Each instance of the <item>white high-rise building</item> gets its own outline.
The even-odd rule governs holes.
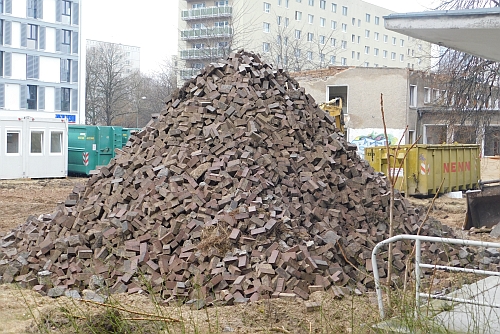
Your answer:
[[[11,116],[22,117],[29,116],[43,118],[66,118],[70,124],[80,122],[79,108],[80,56],[80,43],[79,32],[81,1],[74,0],[0,0],[0,25],[1,31],[0,44],[0,116]]]
[[[359,0],[252,0],[225,0],[221,1],[207,0],[179,0],[180,15],[179,24],[179,38],[180,80],[186,79],[195,74],[208,63],[226,55],[229,51],[243,48],[249,51],[258,52],[270,62],[294,71],[326,67],[330,65],[376,67],[405,67],[419,69],[427,69],[430,65],[430,44],[385,29],[383,17],[394,12],[387,9]]]

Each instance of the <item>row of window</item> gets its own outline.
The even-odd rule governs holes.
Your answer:
[[[326,10],[327,4],[326,0],[319,0],[319,7],[324,10]],[[271,4],[264,2],[264,12],[269,13],[271,12]],[[289,0],[278,0],[278,6],[280,6],[284,3],[285,7],[288,8],[289,6]],[[342,6],[342,15],[347,17],[348,13],[348,6]],[[332,12],[335,13],[337,12],[337,4],[332,2],[330,7]],[[365,22],[371,23],[371,14],[366,13],[365,16]],[[380,25],[380,17],[376,16],[374,18],[374,25]],[[314,6],[314,0],[308,0],[309,6]],[[353,18],[353,26],[355,23],[355,18]],[[301,0],[297,0],[295,1],[301,3]],[[360,20],[358,20],[358,25],[360,25]],[[301,16],[301,12],[299,12]]]
[[[356,59],[359,60],[360,58],[360,52],[358,52],[352,51],[351,55],[352,59]],[[370,53],[370,48],[369,46],[365,46],[365,54],[369,55]],[[391,52],[391,60],[396,60],[396,52]],[[379,54],[379,50],[378,48],[374,48],[374,56],[378,56]],[[388,54],[388,52],[387,50],[383,50],[383,58],[387,58]],[[399,58],[402,63],[404,60],[404,54],[400,54],[400,56]]]
[[[289,61],[289,57],[288,56],[284,56],[278,55],[276,58],[276,62],[277,64],[281,64],[288,65]],[[314,61],[314,57],[313,52],[309,51],[306,54],[306,59],[309,61]],[[329,58],[329,64],[331,65],[335,65],[336,63],[336,56],[332,54]],[[347,58],[343,57],[341,57],[340,65],[345,66],[347,65]],[[320,62],[324,63],[326,60],[326,56],[323,54],[319,54],[319,58]],[[302,56],[300,50],[299,50],[293,55],[295,56],[291,57],[296,59],[301,57]]]
[[[21,24],[21,29],[20,33],[21,37],[20,46],[28,49],[39,50],[37,49],[46,50],[46,27],[33,24]],[[64,53],[78,53],[78,32],[65,29],[56,29],[56,41],[55,49]],[[12,21],[0,20],[0,44],[11,45],[12,43]]]
[[[45,87],[43,86],[31,85],[21,86],[20,98],[21,100],[21,109],[36,110],[45,110]],[[58,111],[77,111],[77,89],[65,88],[55,88],[55,109]]]
[[[78,82],[78,60],[64,59],[63,57],[60,61],[60,82]],[[39,79],[40,73],[40,56],[30,55],[26,55],[26,79]],[[10,77],[12,74],[12,53],[3,51],[0,51],[0,77]]]
[[[66,0],[56,0],[56,21],[66,24],[74,24],[78,26],[79,4],[72,1]],[[43,0],[27,0],[26,13],[27,18],[43,19]],[[0,0],[0,12],[6,14],[12,14],[12,0]]]
[[[6,154],[18,155],[22,153],[21,150],[21,130],[8,130],[6,133]],[[32,130],[30,133],[30,154],[44,154],[45,147],[44,143],[45,131],[37,130]],[[49,152],[52,154],[61,154],[63,147],[63,131],[50,131],[49,136]]]

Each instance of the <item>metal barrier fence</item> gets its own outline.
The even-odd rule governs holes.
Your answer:
[[[474,241],[472,240],[457,239],[411,235],[398,235],[378,243],[374,248],[372,252],[372,265],[379,309],[381,319],[385,318],[380,280],[376,258],[381,247],[390,243],[402,240],[415,240],[415,253],[416,309],[416,316],[418,316],[418,310],[420,306],[420,297],[438,299],[489,307],[500,308],[500,304],[493,304],[477,302],[472,300],[460,298],[456,298],[439,295],[435,295],[428,293],[420,293],[421,273],[421,268],[452,271],[457,272],[464,272],[485,275],[500,276],[500,272],[472,269],[429,264],[421,263],[421,242],[424,241],[469,246],[500,248],[500,243]]]

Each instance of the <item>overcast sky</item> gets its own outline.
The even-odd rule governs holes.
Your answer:
[[[130,0],[84,0],[82,12],[82,38],[137,46],[141,47],[141,71],[146,72],[156,71],[164,60],[177,53],[177,40],[178,36],[177,27],[178,13],[177,0],[142,0],[138,2]],[[364,0],[367,2],[398,12],[422,11],[435,6],[438,0]]]

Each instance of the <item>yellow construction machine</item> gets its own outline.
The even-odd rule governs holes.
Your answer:
[[[335,119],[336,127],[342,131],[344,133],[345,131],[344,126],[344,122],[342,110],[342,98],[338,97],[319,105],[319,108],[330,114],[330,116],[334,117]]]

